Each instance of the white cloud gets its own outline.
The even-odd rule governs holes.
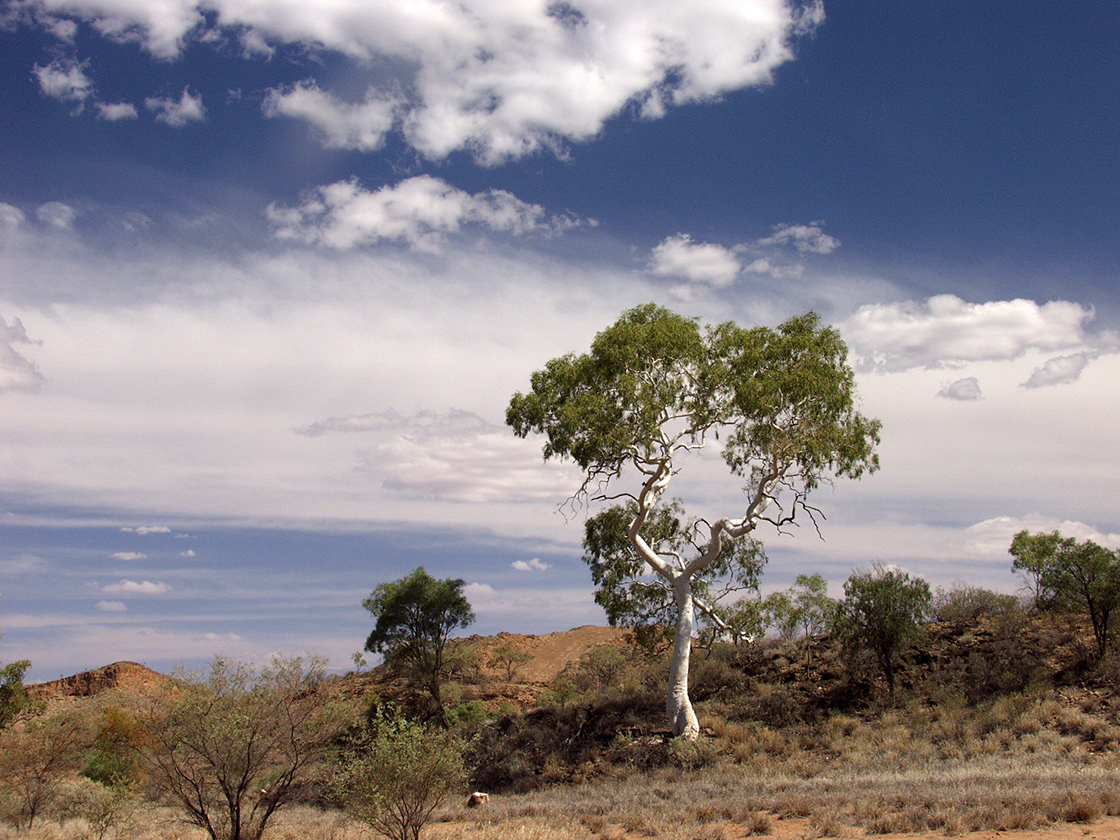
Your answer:
[[[821,222],[815,222],[809,225],[799,224],[793,224],[775,225],[772,235],[756,241],[755,246],[766,247],[777,245],[786,245],[794,247],[799,253],[829,254],[841,245],[839,240],[822,232]]]
[[[157,525],[155,526],[143,526],[131,527],[127,526],[120,528],[121,532],[130,533],[134,533],[139,535],[160,534],[170,533],[170,528],[166,526]]]
[[[94,92],[91,80],[85,74],[83,64],[70,60],[56,60],[45,66],[35,65],[34,72],[42,91],[46,95],[64,102],[82,103]]]
[[[24,224],[26,217],[24,213],[18,208],[9,204],[0,202],[0,225],[9,228],[15,229],[20,227]]]
[[[125,561],[133,561],[147,559],[147,555],[137,552],[118,552],[111,555],[113,559]]]
[[[982,399],[982,392],[977,377],[966,377],[952,383],[938,392],[937,396],[958,401],[973,401]]]
[[[988,519],[970,526],[965,531],[964,544],[969,554],[978,556],[1007,557],[1008,568],[1012,561],[1008,552],[1013,536],[1023,530],[1034,533],[1058,530],[1066,537],[1073,537],[1079,540],[1091,540],[1107,547],[1114,548],[1120,547],[1120,534],[1103,532],[1086,523],[1072,520],[1062,520],[1039,514],[1033,514],[1022,517],[1002,516]]]
[[[418,250],[437,251],[448,234],[458,232],[464,224],[478,225],[492,230],[520,234],[532,232],[554,233],[576,225],[574,220],[562,217],[549,217],[541,206],[528,204],[501,190],[492,190],[472,195],[456,188],[441,179],[425,175],[414,177],[374,191],[366,190],[353,179],[321,187],[301,205],[294,208],[268,207],[268,216],[279,238],[319,244],[339,249],[347,249],[381,240],[403,240]]]
[[[385,489],[407,498],[436,498],[450,501],[483,503],[532,499],[562,499],[570,492],[571,478],[554,465],[542,465],[537,444],[518,439],[505,426],[496,426],[469,412],[454,409],[443,413],[426,411],[407,417],[391,410],[383,413],[331,418],[296,430],[300,434],[316,437],[332,432],[376,434],[382,441],[361,452],[359,469],[380,476]]]
[[[171,587],[165,583],[161,582],[141,581],[122,580],[118,583],[102,587],[102,591],[108,593],[139,594],[149,595],[156,594],[163,594],[170,591]]]
[[[679,233],[665,239],[651,251],[650,269],[654,275],[679,277],[691,282],[704,284],[718,288],[731,286],[739,275],[742,268],[740,261],[730,249],[717,244],[693,242],[689,235]]]
[[[263,56],[282,43],[347,56],[368,78],[366,102],[390,102],[406,90],[408,102],[395,113],[396,126],[417,150],[434,159],[465,148],[486,164],[557,147],[563,140],[586,140],[597,134],[608,119],[630,108],[647,117],[659,116],[672,106],[711,99],[733,90],[770,83],[774,69],[792,58],[791,37],[821,24],[823,4],[792,4],[777,0],[653,0],[637,5],[624,1],[448,4],[433,0],[346,0],[304,5],[275,0],[246,3],[241,0],[165,0],[159,3],[137,3],[132,0],[74,0],[66,5],[68,14],[86,20],[107,37],[140,40],[156,57],[176,57],[188,41],[232,41]],[[311,120],[335,144],[362,148],[385,132],[385,108],[349,108],[324,96],[287,103],[294,114]],[[34,7],[47,12],[54,0],[31,0]],[[291,98],[294,88],[273,95]]]
[[[1082,372],[1089,363],[1092,354],[1082,352],[1071,355],[1058,357],[1050,359],[1042,366],[1034,370],[1029,378],[1023,383],[1021,387],[1030,388],[1046,387],[1059,384],[1067,384],[1077,381]]]
[[[263,104],[264,113],[270,117],[282,116],[306,120],[322,133],[326,147],[371,151],[380,148],[388,132],[392,130],[401,101],[397,98],[371,88],[361,103],[344,102],[310,82],[303,82],[285,90],[269,90]]]
[[[188,551],[180,552],[179,556],[187,559],[196,557],[196,553],[192,550],[186,550]]]
[[[145,107],[154,113],[157,121],[163,122],[172,127],[182,127],[192,122],[199,122],[205,119],[206,111],[202,102],[201,96],[191,96],[188,88],[184,88],[182,95],[178,100],[165,97],[150,97],[145,99]]]
[[[973,304],[947,294],[932,297],[923,303],[913,302],[865,305],[843,323],[841,332],[859,361],[865,367],[896,371],[973,361],[1015,359],[1030,349],[1051,350],[1076,346],[1086,340],[1084,324],[1093,318],[1093,310],[1072,302],[1054,301],[1043,304],[1021,299]]]
[[[127,606],[122,601],[111,601],[103,600],[96,603],[96,609],[103,612],[127,612]]]
[[[32,391],[40,386],[44,378],[37,365],[17,351],[14,344],[35,344],[28,337],[25,329],[19,318],[15,318],[9,325],[4,318],[0,318],[0,393],[13,390]]]
[[[529,561],[519,560],[512,562],[511,565],[515,570],[527,572],[532,571],[545,571],[551,567],[551,565],[542,561],[538,558],[533,558]]]
[[[53,201],[42,204],[36,210],[36,217],[45,224],[58,230],[67,230],[71,228],[78,212],[71,206],[61,202]]]
[[[130,103],[109,103],[97,102],[95,104],[98,110],[98,114],[99,118],[107,121],[117,121],[127,119],[138,119],[137,109]]]

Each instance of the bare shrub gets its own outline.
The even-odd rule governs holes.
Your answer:
[[[149,703],[141,718],[145,731],[144,765],[156,790],[185,809],[187,821],[205,830],[213,840],[259,840],[273,814],[305,792],[321,769],[329,746],[341,729],[353,720],[353,709],[336,702],[321,686],[324,662],[316,657],[306,661],[298,657],[275,659],[272,666],[261,671],[220,658],[214,659],[207,677],[181,676],[165,695]]]
[[[18,830],[31,829],[36,819],[52,805],[64,779],[77,768],[79,751],[89,738],[85,719],[72,712],[61,712],[53,715],[17,721],[0,731],[0,814]]]

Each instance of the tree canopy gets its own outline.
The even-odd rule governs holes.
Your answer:
[[[517,435],[544,434],[543,458],[571,459],[585,471],[573,500],[614,503],[587,521],[583,548],[611,623],[665,622],[677,625],[667,707],[675,733],[694,738],[699,728],[687,696],[687,668],[696,608],[715,625],[723,624],[714,596],[754,586],[765,555],[751,534],[762,521],[784,530],[797,523],[800,516],[819,526],[820,512],[808,502],[812,490],[835,477],[857,478],[878,468],[879,422],[862,416],[855,408],[854,374],[846,362],[847,349],[836,330],[823,326],[814,312],[793,318],[778,327],[743,328],[731,322],[701,328],[698,322],[649,303],[630,310],[596,336],[588,353],[557,357],[532,374],[530,392],[512,396],[505,419]],[[728,514],[708,519],[688,518],[681,502],[665,500],[665,493],[687,455],[718,441],[727,470],[741,481],[745,496]],[[631,481],[627,490],[615,488],[618,481]]]
[[[1056,607],[1082,609],[1088,614],[1095,636],[1098,657],[1103,658],[1107,651],[1112,615],[1120,606],[1120,553],[1106,548],[1090,540],[1080,542],[1070,537],[1062,537],[1059,531],[1031,534],[1024,530],[1015,535],[1009,549],[1014,558],[1012,567],[1027,579],[1038,608]]]
[[[927,620],[932,610],[932,596],[928,582],[899,569],[877,566],[871,572],[854,572],[844,584],[845,597],[838,605],[832,629],[848,648],[869,650],[873,653],[887,682],[891,694],[895,689],[895,658],[901,648],[919,637],[922,622]]]
[[[375,626],[364,645],[367,651],[383,654],[388,662],[405,666],[432,698],[435,713],[445,721],[445,717],[440,688],[440,676],[443,670],[445,648],[451,633],[474,622],[475,616],[463,592],[465,582],[461,579],[435,580],[421,566],[408,575],[394,582],[380,584],[362,604],[375,617]]]

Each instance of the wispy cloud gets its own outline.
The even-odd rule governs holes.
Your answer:
[[[116,121],[128,119],[138,119],[138,113],[136,107],[130,103],[112,103],[96,102],[95,105],[98,110],[98,118],[108,121]]]
[[[385,489],[409,498],[434,498],[459,502],[490,502],[564,498],[572,479],[563,475],[563,468],[541,463],[536,443],[519,440],[504,427],[492,424],[469,412],[454,410],[443,412],[425,411],[406,417],[391,410],[379,413],[327,419],[296,430],[300,435],[319,436],[330,433],[367,433],[379,438],[377,443],[361,450],[359,469],[380,476]]]
[[[125,561],[134,561],[146,559],[147,555],[137,552],[118,552],[111,555],[113,559]]]
[[[123,601],[113,601],[103,600],[97,602],[96,609],[103,612],[127,612],[127,607]]]
[[[1070,355],[1052,358],[1045,362],[1043,366],[1035,369],[1027,380],[1021,385],[1025,388],[1037,388],[1063,384],[1068,384],[1078,380],[1082,372],[1096,354],[1083,352]]]
[[[395,122],[397,112],[403,103],[397,97],[370,88],[362,102],[355,103],[345,102],[328,92],[322,90],[313,82],[302,82],[288,88],[270,90],[264,100],[263,109],[266,116],[296,118],[306,120],[320,132],[326,147],[371,151],[380,148]]]
[[[1093,310],[1073,302],[1053,301],[1044,304],[1022,299],[981,303],[969,303],[953,295],[938,295],[925,300],[863,306],[842,324],[841,331],[859,362],[865,368],[894,371],[925,367],[932,368],[966,362],[1015,359],[1029,350],[1052,350],[1076,346],[1086,341],[1085,325],[1095,316]]]
[[[78,214],[74,207],[58,201],[52,201],[40,205],[36,210],[36,216],[42,223],[57,230],[70,230]]]
[[[121,532],[126,533],[134,533],[139,535],[160,534],[170,533],[170,528],[166,526],[157,525],[155,526],[139,526],[135,527],[127,526],[120,528]]]
[[[30,340],[24,327],[20,320],[16,317],[10,324],[0,317],[0,393],[13,390],[32,391],[38,388],[45,379],[36,364],[15,349],[15,345],[29,345],[37,343]]]
[[[34,73],[44,94],[59,101],[77,103],[80,109],[82,103],[93,94],[93,83],[85,74],[85,65],[72,60],[57,59],[46,66],[35,65]]]
[[[347,249],[384,240],[404,241],[418,251],[437,251],[448,235],[458,232],[465,224],[518,235],[532,232],[552,234],[580,224],[573,218],[549,216],[542,207],[521,201],[506,191],[493,189],[473,195],[456,188],[441,179],[425,175],[415,177],[375,190],[367,190],[352,179],[321,187],[298,207],[287,208],[271,204],[267,214],[279,238],[317,244],[339,249]]]
[[[533,558],[529,561],[519,560],[511,562],[511,567],[516,570],[525,572],[536,571],[544,571],[551,568],[551,564],[545,563],[538,558]]]
[[[128,579],[102,587],[102,591],[111,594],[115,593],[151,595],[167,593],[172,588],[167,584],[162,582],[142,581],[133,581]]]
[[[172,127],[181,128],[193,122],[205,121],[206,111],[200,95],[191,95],[188,88],[184,88],[183,92],[178,100],[165,97],[147,97],[144,103],[146,108],[153,112],[157,121],[163,122]]]

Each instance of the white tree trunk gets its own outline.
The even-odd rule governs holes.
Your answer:
[[[678,611],[678,618],[669,678],[667,701],[667,711],[673,735],[695,742],[699,735],[699,724],[689,698],[688,686],[689,666],[694,624],[694,611],[690,580],[683,575],[673,581]]]

